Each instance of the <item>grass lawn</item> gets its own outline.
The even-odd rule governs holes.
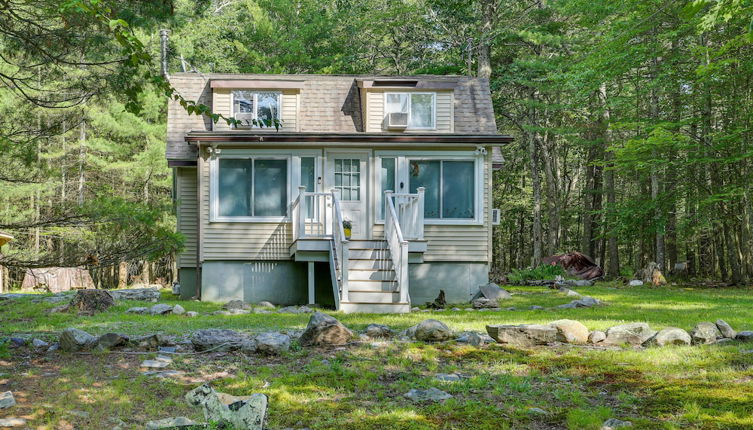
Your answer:
[[[385,342],[328,349],[294,348],[281,358],[235,353],[178,356],[170,368],[187,372],[183,379],[161,380],[141,375],[138,364],[150,355],[99,353],[88,355],[58,353],[32,354],[29,350],[0,347],[0,391],[12,390],[19,405],[0,411],[0,417],[13,415],[26,418],[31,429],[107,429],[120,425],[121,429],[143,429],[146,421],[180,415],[201,420],[200,410],[187,406],[182,395],[202,381],[210,381],[216,389],[238,395],[261,391],[270,397],[267,426],[272,429],[296,428],[327,429],[597,429],[610,417],[633,421],[633,428],[703,429],[753,428],[753,351],[753,344],[735,343],[720,345],[613,350],[571,346],[525,349],[494,345],[477,348],[453,343],[435,344]],[[545,323],[561,318],[578,319],[590,329],[603,329],[625,322],[648,322],[655,329],[674,326],[690,330],[697,322],[724,319],[736,329],[753,329],[753,289],[619,288],[607,283],[575,290],[607,302],[607,306],[581,309],[527,310],[532,305],[551,307],[573,299],[543,288],[508,287],[515,296],[503,306],[514,306],[517,310],[493,312],[415,312],[407,315],[333,314],[351,329],[362,330],[368,323],[382,323],[399,331],[427,318],[439,319],[456,331],[470,330],[483,331],[486,324],[517,323]],[[128,301],[94,317],[44,313],[56,304],[21,301],[0,302],[0,336],[24,334],[54,342],[60,329],[73,326],[97,335],[111,331],[134,335],[158,332],[181,335],[200,328],[228,328],[251,332],[305,328],[309,315],[281,314],[255,314],[228,316],[152,316],[124,314],[125,309],[145,304]],[[436,387],[455,396],[444,403],[413,404],[402,396],[410,389]],[[165,303],[179,303],[189,311],[208,312],[221,308],[219,304],[177,301],[165,295]],[[435,380],[436,373],[457,373],[465,377],[460,382],[448,383]],[[542,408],[547,414],[533,413],[529,408]]]

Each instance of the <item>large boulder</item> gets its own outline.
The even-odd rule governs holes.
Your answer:
[[[606,338],[606,336],[605,332],[599,330],[595,330],[589,334],[588,339],[589,343],[596,344],[602,343]]]
[[[156,288],[138,288],[136,289],[131,289],[111,290],[109,292],[114,299],[118,301],[138,301],[157,302],[160,298],[160,291]]]
[[[685,330],[678,328],[670,327],[661,330],[655,335],[645,342],[645,346],[655,346],[678,345],[691,345],[691,337]]]
[[[368,337],[373,338],[387,338],[392,337],[393,333],[389,326],[378,324],[370,324],[365,328],[365,333]]]
[[[75,328],[67,328],[61,333],[59,341],[60,347],[61,350],[71,352],[87,350],[95,346],[97,341],[97,338],[86,332]]]
[[[452,331],[445,324],[440,321],[432,319],[428,319],[421,322],[415,326],[415,330],[412,337],[419,341],[430,342],[438,342],[450,340],[453,336]]]
[[[225,329],[204,329],[195,331],[191,337],[191,342],[197,351],[205,351],[209,350],[216,351],[226,351],[255,348],[252,340],[247,336],[233,330]]]
[[[737,340],[745,342],[749,342],[753,341],[753,331],[742,331],[738,332],[735,338]]]
[[[353,333],[335,318],[320,312],[315,312],[311,317],[305,330],[299,340],[302,346],[317,346],[340,345],[347,343],[352,339]]]
[[[472,300],[472,306],[474,309],[499,308],[499,301],[490,299],[484,297],[480,297]]]
[[[504,300],[512,298],[511,294],[494,283],[489,283],[489,284],[479,287],[479,291],[478,291],[471,300],[474,301],[479,298],[485,298],[497,302],[500,300]]]
[[[715,324],[724,338],[733,339],[736,337],[737,333],[725,320],[718,319]]]
[[[499,343],[528,347],[538,345],[545,345],[549,343],[557,341],[558,329],[549,325],[522,324],[520,325],[487,325],[486,329],[488,333],[493,339]]]
[[[278,332],[267,332],[256,336],[255,340],[257,352],[274,355],[289,351],[291,340],[289,336]]]
[[[589,331],[587,327],[578,321],[566,319],[561,319],[548,324],[557,329],[557,341],[575,344],[584,344],[588,342],[589,335]]]
[[[189,404],[202,407],[206,421],[216,422],[225,428],[226,425],[231,428],[247,430],[263,430],[268,400],[265,394],[256,393],[249,396],[234,396],[217,392],[208,385],[204,384],[186,394],[186,399]]]
[[[97,347],[102,349],[106,349],[110,350],[115,348],[122,347],[128,345],[129,341],[129,337],[128,336],[115,333],[107,333],[97,338]]]
[[[108,291],[96,289],[91,289],[87,290],[78,290],[68,306],[70,310],[75,310],[82,315],[92,315],[106,310],[115,304],[114,299]]]
[[[171,313],[173,309],[173,306],[167,304],[161,303],[163,304],[158,304],[154,305],[149,309],[149,313],[152,315],[162,315]]]
[[[716,342],[718,338],[719,339],[723,337],[722,334],[715,323],[707,322],[700,322],[695,326],[691,332],[692,344],[707,344]]]
[[[652,330],[647,323],[629,323],[609,328],[606,332],[606,338],[603,342],[604,344],[615,345],[622,345],[626,344],[635,345],[641,345],[656,334],[656,331]]]

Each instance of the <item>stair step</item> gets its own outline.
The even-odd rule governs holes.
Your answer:
[[[350,240],[349,243],[349,249],[388,249],[387,241],[379,240]]]
[[[355,260],[351,258],[348,265],[348,269],[352,270],[355,269],[370,269],[389,270],[393,270],[393,265],[391,260],[381,259],[372,259],[374,260],[359,259]]]
[[[348,291],[348,302],[371,303],[384,303],[389,304],[398,303],[400,299],[400,294],[397,292],[369,291]]]
[[[349,259],[391,259],[389,249],[349,249]]]
[[[410,313],[410,303],[392,303],[388,304],[382,303],[361,303],[348,301],[350,302],[340,302],[340,310],[346,313]]]
[[[391,292],[397,289],[397,281],[361,280],[348,280],[348,290],[352,292],[353,291],[378,291]]]
[[[396,280],[396,276],[394,270],[378,270],[369,269],[365,270],[348,270],[348,280],[361,281],[392,281]]]

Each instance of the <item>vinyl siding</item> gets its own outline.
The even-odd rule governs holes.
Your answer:
[[[197,220],[198,213],[196,172],[196,168],[175,168],[176,181],[177,213],[177,223],[178,231],[185,237],[184,250],[178,255],[178,263],[180,268],[189,267],[196,267],[197,259]]]
[[[279,131],[293,132],[298,131],[297,127],[298,121],[298,100],[299,96],[297,91],[282,91],[281,104],[281,113],[282,125]],[[228,117],[232,115],[232,104],[231,89],[215,89],[213,92],[213,112],[222,114]],[[232,129],[225,121],[221,120],[214,124],[214,131],[224,131]]]
[[[215,260],[286,260],[290,259],[288,248],[292,241],[291,223],[243,223],[209,222],[209,163],[199,156],[199,167],[201,171],[201,192],[202,196],[201,207],[202,261]]]
[[[436,130],[405,130],[406,133],[417,132],[426,133],[426,132],[449,133],[454,132],[454,109],[453,98],[454,96],[452,91],[438,91],[436,94]],[[388,91],[377,91],[371,90],[366,92],[366,128],[366,132],[386,132],[390,131],[385,126],[384,118],[385,114],[384,107],[384,92],[394,92],[394,90]]]

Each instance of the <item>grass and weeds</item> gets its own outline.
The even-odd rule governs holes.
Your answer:
[[[186,371],[185,379],[163,380],[142,376],[137,365],[149,355],[95,353],[87,355],[57,353],[36,355],[25,349],[0,348],[0,391],[13,390],[19,405],[0,414],[25,417],[34,429],[113,428],[117,420],[122,429],[142,429],[148,420],[181,415],[201,420],[200,410],[186,406],[182,396],[201,381],[209,381],[219,390],[238,395],[261,391],[270,397],[268,428],[357,429],[599,429],[605,420],[612,417],[633,421],[633,428],[662,429],[753,429],[753,357],[751,344],[735,343],[720,345],[611,350],[572,346],[525,349],[494,345],[477,348],[463,345],[382,342],[335,349],[294,348],[281,358],[235,353],[178,356],[170,369]],[[604,284],[577,290],[607,302],[607,306],[583,309],[527,310],[532,305],[550,307],[573,300],[562,293],[541,288],[509,287],[514,296],[505,306],[515,306],[516,311],[482,312],[451,311],[394,315],[335,314],[339,320],[358,331],[370,323],[388,324],[398,331],[429,317],[442,320],[455,330],[483,330],[486,324],[515,323],[543,323],[562,318],[578,319],[591,329],[602,329],[625,322],[646,321],[655,329],[672,326],[690,329],[695,323],[723,318],[737,329],[753,329],[753,289],[627,288]],[[309,315],[263,314],[200,317],[129,315],[124,310],[144,303],[124,303],[93,317],[44,313],[55,304],[20,301],[0,303],[1,335],[25,334],[53,341],[60,330],[71,325],[96,334],[113,331],[135,334],[159,332],[181,335],[200,328],[219,327],[254,332],[304,328]],[[442,404],[413,404],[402,396],[410,389],[436,387],[455,396]],[[180,302],[188,311],[209,312],[221,308],[218,303]],[[436,373],[458,373],[464,377],[460,382],[448,383],[435,380]],[[164,302],[179,303],[166,295]]]
[[[528,280],[555,280],[558,276],[564,278],[574,278],[568,275],[566,271],[561,266],[557,265],[542,264],[534,268],[514,269],[508,276],[508,280],[514,283],[523,283]]]

